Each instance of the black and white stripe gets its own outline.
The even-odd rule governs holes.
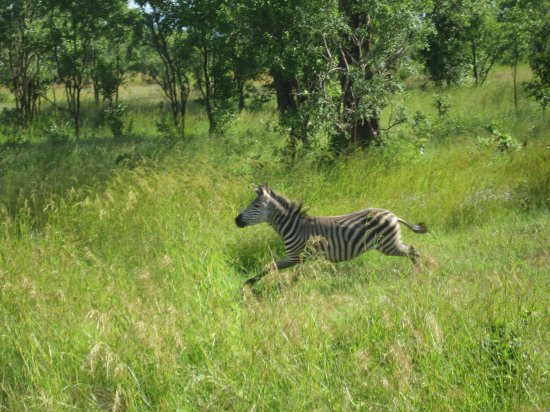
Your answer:
[[[293,266],[301,261],[303,252],[309,239],[315,239],[315,247],[325,255],[330,261],[337,262],[351,259],[371,249],[376,249],[389,256],[408,256],[414,263],[419,256],[414,247],[401,243],[400,222],[416,233],[426,233],[427,229],[423,224],[413,225],[399,218],[389,211],[382,209],[370,208],[339,216],[309,216],[302,208],[301,204],[287,199],[266,186],[262,185],[255,189],[257,197],[236,219],[236,224],[240,227],[266,222],[270,224],[284,240],[286,257],[247,281],[251,285],[255,283],[271,270]]]

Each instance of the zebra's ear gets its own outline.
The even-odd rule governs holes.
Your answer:
[[[275,195],[274,194],[273,190],[266,184],[263,184],[262,187],[264,191],[264,193],[269,194],[271,196]]]
[[[272,191],[268,186],[267,184],[260,184],[255,187],[255,192],[256,192],[258,196],[267,195],[265,194],[272,195]]]

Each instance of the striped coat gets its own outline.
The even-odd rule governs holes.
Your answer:
[[[268,222],[284,240],[286,256],[246,282],[251,285],[255,283],[271,270],[289,267],[302,261],[302,253],[312,238],[316,248],[326,256],[330,261],[337,262],[351,259],[371,249],[376,249],[389,256],[408,256],[414,263],[419,256],[414,247],[401,243],[400,222],[416,233],[424,233],[428,231],[423,224],[413,225],[399,218],[387,210],[370,208],[339,216],[309,216],[302,208],[301,203],[293,202],[264,185],[256,188],[257,197],[236,219],[237,226],[243,227],[264,222]]]

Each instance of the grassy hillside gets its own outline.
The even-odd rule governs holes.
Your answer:
[[[523,99],[517,118],[500,97],[510,88],[498,74],[484,89],[415,90],[401,97],[411,114],[421,110],[426,120],[419,126],[394,130],[385,148],[334,156],[321,149],[302,154],[294,164],[280,158],[284,140],[272,127],[276,120],[271,112],[244,113],[224,137],[207,137],[203,115],[197,110],[189,121],[190,135],[183,141],[167,141],[136,100],[128,100],[127,125],[133,117],[133,130],[125,138],[111,139],[105,130],[86,132],[97,137],[78,142],[45,142],[35,128],[33,143],[2,145],[0,162],[0,410],[542,410],[550,404],[550,316],[548,303],[550,299],[550,131],[534,105]],[[268,225],[238,229],[233,219],[252,199],[254,182],[267,182],[282,193],[303,201],[311,214],[339,214],[366,207],[384,207],[411,221],[426,221],[431,233],[421,236],[404,229],[404,239],[422,253],[421,265],[371,252],[353,261],[333,265],[323,260],[312,260],[299,267],[267,276],[249,293],[243,293],[242,282],[284,252],[280,241]],[[505,151],[485,127],[493,122],[514,140]],[[448,94],[449,113],[440,119],[432,106],[433,94]],[[484,102],[484,111],[470,101]]]

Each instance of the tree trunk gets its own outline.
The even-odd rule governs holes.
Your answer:
[[[297,110],[297,105],[293,95],[294,86],[294,82],[285,77],[281,70],[273,69],[272,74],[274,81],[275,91],[276,89],[277,106],[279,113],[284,115],[288,114],[293,115]]]
[[[217,128],[217,124],[212,100],[213,92],[212,87],[212,82],[209,71],[209,51],[204,45],[200,50],[202,60],[200,69],[198,70],[197,79],[198,86],[204,99],[207,117],[209,122],[209,133],[214,133]]]
[[[299,119],[297,119],[298,109],[298,104],[294,95],[295,87],[296,83],[294,79],[289,79],[280,69],[272,69],[272,73],[276,94],[278,111],[285,125],[289,127],[289,143],[288,147],[291,157],[294,158],[296,154],[298,140],[305,142],[307,139],[302,128],[299,124]]]
[[[515,113],[517,116],[518,107],[517,86],[517,70],[519,58],[519,54],[517,50],[517,44],[516,44],[514,50],[514,54],[513,75],[513,87],[514,105]]]
[[[25,17],[21,16],[18,21],[18,30],[16,34],[16,39],[8,43],[7,52],[8,59],[7,66],[10,77],[10,91],[14,94],[16,112],[22,125],[26,125],[31,121],[36,110],[36,101],[38,98],[38,89],[39,85],[38,72],[39,57],[37,53],[33,53],[26,36],[27,24]],[[33,73],[33,67],[36,67]]]
[[[239,113],[243,111],[245,107],[245,97],[244,88],[245,84],[244,81],[238,80],[237,80],[238,100],[238,109]]]
[[[179,127],[181,132],[181,136],[184,137],[185,135],[185,123],[186,105],[188,94],[183,88],[182,88],[180,92],[180,122],[181,122]]]
[[[478,85],[479,87],[479,72],[477,54],[477,49],[476,45],[475,40],[471,40],[472,56],[472,62],[473,74],[475,81],[476,88]]]
[[[360,94],[354,93],[354,82],[350,67],[361,67],[363,78],[368,81],[372,79],[374,75],[371,68],[363,61],[370,52],[372,47],[370,38],[363,42],[357,41],[353,35],[348,33],[342,33],[343,41],[343,48],[339,56],[339,66],[341,70],[340,82],[342,90],[342,117],[346,126],[339,130],[339,134],[348,134],[338,139],[343,143],[348,137],[350,144],[365,147],[379,141],[380,131],[379,117],[375,116],[364,118],[358,112],[362,97]],[[340,8],[346,15],[349,20],[349,26],[353,31],[369,26],[369,16],[355,9],[355,2],[347,0],[340,0]]]
[[[74,114],[75,124],[76,137],[78,140],[80,136],[81,122],[81,117],[80,113],[81,107],[81,88],[79,85],[76,89],[76,97]]]
[[[210,78],[205,68],[205,103],[206,107],[207,117],[209,121],[209,133],[214,133],[217,128],[217,124],[215,115],[214,111],[214,107],[212,103],[212,94]]]
[[[351,130],[350,137],[352,143],[358,146],[362,147],[366,147],[375,143],[379,140],[380,131],[379,120],[375,118],[371,118],[364,120],[355,120],[351,126]]]
[[[99,106],[100,100],[100,92],[99,81],[97,77],[95,76],[92,77],[93,88],[94,100],[94,104],[97,106]]]

